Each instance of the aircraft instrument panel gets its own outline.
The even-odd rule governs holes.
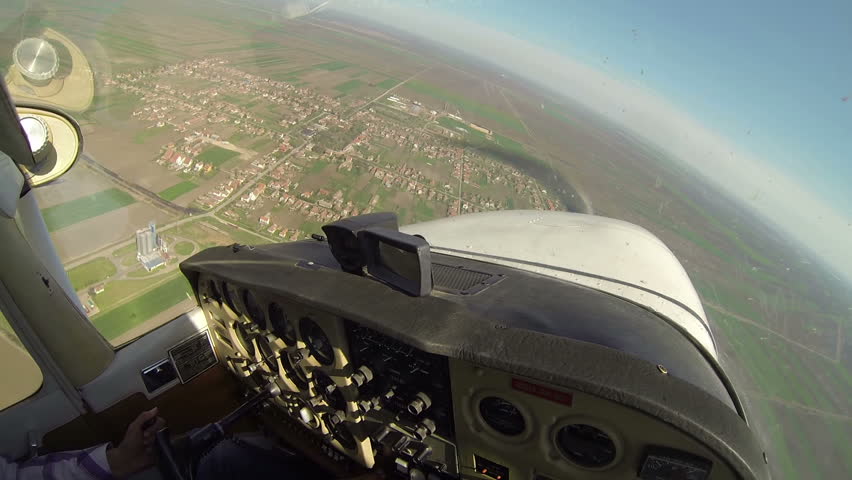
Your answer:
[[[181,264],[205,313],[216,354],[249,390],[257,390],[274,381],[284,393],[273,400],[277,418],[298,426],[335,454],[366,469],[382,469],[389,478],[514,480],[598,478],[697,479],[769,478],[761,451],[734,399],[710,362],[688,342],[681,344],[655,314],[612,296],[583,287],[503,267],[433,254],[431,262],[471,272],[480,285],[464,295],[457,282],[444,290],[437,274],[431,295],[415,297],[372,279],[340,270],[324,241],[306,241],[257,247],[217,247],[202,252]],[[642,325],[648,338],[623,339],[614,334],[630,325]]]

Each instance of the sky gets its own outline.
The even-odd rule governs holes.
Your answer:
[[[852,278],[852,194],[852,2],[801,2],[797,5],[761,0],[746,2],[723,0],[713,2],[650,0],[579,1],[551,0],[524,2],[501,0],[337,0],[330,7],[363,16],[436,40],[503,66],[509,72],[535,80],[646,137],[754,207]]]

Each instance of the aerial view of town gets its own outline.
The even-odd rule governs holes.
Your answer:
[[[341,93],[333,97],[304,86],[269,79],[240,70],[221,57],[211,57],[101,78],[104,91],[133,100],[128,122],[135,126],[134,143],[153,146],[144,163],[103,158],[96,145],[90,146],[86,160],[91,169],[119,181],[117,186],[84,199],[94,205],[105,205],[99,195],[118,207],[140,195],[174,221],[161,222],[159,235],[153,220],[140,217],[134,260],[118,261],[123,267],[138,266],[127,276],[163,278],[187,255],[210,245],[193,240],[207,236],[202,229],[223,235],[219,244],[235,241],[254,243],[300,240],[320,231],[321,226],[350,215],[395,210],[403,224],[474,212],[516,208],[562,210],[560,199],[527,174],[459,141],[470,137],[502,147],[522,149],[519,143],[447,111],[428,109],[421,102],[390,93],[403,82],[380,82],[386,93],[371,100],[342,98],[350,87],[337,85]],[[105,293],[126,276],[113,274],[96,284],[79,283],[82,302],[96,320],[111,317]],[[46,219],[67,222],[66,210],[83,208],[76,204],[48,208]],[[85,270],[117,261],[105,257],[90,258],[76,268]],[[139,237],[154,230],[154,259]],[[331,72],[347,68],[347,64],[335,62],[315,68]],[[73,238],[60,243],[60,250],[75,248]],[[78,253],[92,246],[90,237]],[[127,318],[125,308],[117,313]]]
[[[38,203],[83,309],[108,340],[119,346],[193,308],[196,299],[177,266],[192,255],[211,246],[298,241],[321,233],[321,226],[344,217],[393,210],[403,225],[475,212],[517,209],[568,211],[608,216],[641,225],[661,238],[678,257],[701,295],[724,361],[730,362],[770,451],[778,478],[836,478],[851,465],[834,465],[816,452],[838,452],[852,443],[852,331],[847,288],[808,251],[650,143],[551,92],[501,71],[498,61],[488,64],[395,30],[330,11],[294,18],[226,2],[211,2],[199,10],[193,1],[110,2],[67,0],[32,16],[30,35],[65,39],[79,49],[89,62],[94,94],[83,108],[68,111],[79,121],[85,140],[84,154],[64,177],[37,190]],[[22,35],[18,30],[0,39],[0,46],[11,50]]]

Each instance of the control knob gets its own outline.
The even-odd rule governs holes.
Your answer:
[[[290,357],[293,363],[297,364],[306,358],[310,355],[309,349],[305,348],[300,348],[290,353]]]
[[[367,383],[373,379],[373,373],[369,367],[365,366],[361,366],[352,374],[351,379],[353,383],[359,387]]]
[[[429,408],[431,405],[431,400],[428,395],[422,392],[418,392],[413,400],[408,404],[407,408],[408,412],[412,415],[418,415]]]
[[[338,410],[328,415],[328,420],[331,425],[336,425],[341,423],[345,420],[346,414],[342,411]]]
[[[436,431],[436,425],[434,421],[430,419],[425,419],[414,427],[414,435],[418,440],[422,441],[424,440]]]

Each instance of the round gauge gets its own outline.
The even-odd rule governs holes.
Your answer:
[[[240,344],[249,356],[253,357],[255,353],[255,348],[253,343],[250,338],[250,334],[247,329],[246,325],[239,322],[235,322],[235,327],[237,335],[236,335],[238,340]]]
[[[266,327],[263,309],[257,301],[254,295],[249,290],[244,290],[242,297],[249,319],[258,326],[265,329]]]
[[[20,42],[13,50],[13,60],[23,76],[30,80],[39,82],[51,80],[58,71],[59,65],[58,55],[55,49],[46,39],[40,38],[27,38]]]
[[[616,448],[615,444],[608,434],[596,427],[585,424],[570,424],[559,429],[555,439],[558,449],[567,459],[580,466],[590,468],[602,468],[612,463],[616,457]]]
[[[272,331],[278,336],[283,339],[288,346],[296,345],[296,331],[295,326],[284,311],[282,307],[276,303],[272,303],[269,308],[269,315]]]
[[[331,343],[321,327],[308,317],[303,317],[300,321],[299,327],[302,337],[311,353],[321,364],[328,366],[334,362],[334,355]]]
[[[304,390],[308,388],[308,380],[307,376],[302,368],[298,366],[291,356],[288,354],[282,356],[282,364],[284,368],[286,376],[301,390]]]
[[[517,436],[524,432],[526,428],[526,423],[524,417],[518,408],[510,402],[502,398],[494,396],[489,396],[482,399],[479,403],[479,411],[482,418],[487,425],[499,433],[508,436]]]
[[[331,416],[327,414],[323,418],[326,425],[332,436],[340,443],[342,447],[348,450],[353,450],[356,446],[356,439],[344,422],[334,424],[330,420]]]
[[[346,401],[341,391],[329,376],[324,373],[316,370],[313,374],[313,378],[317,392],[326,402],[330,406],[337,410],[345,411]]]
[[[231,292],[229,287],[226,283],[222,283],[222,288],[223,296],[226,303],[231,309],[235,313],[238,315],[241,313],[237,307],[232,297]]]
[[[257,339],[257,344],[263,361],[271,372],[278,372],[277,355],[275,349],[266,336],[259,336]]]
[[[38,159],[42,158],[51,141],[51,133],[48,124],[42,119],[35,116],[24,116],[20,118],[20,123],[26,135],[33,154]]]

